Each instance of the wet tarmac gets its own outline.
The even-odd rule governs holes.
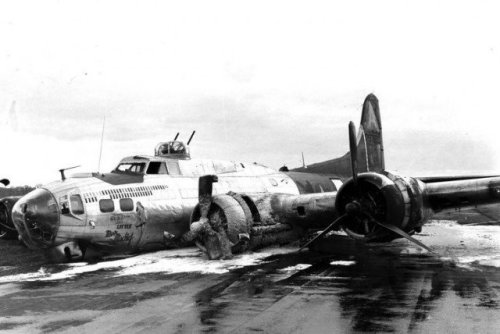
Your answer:
[[[432,248],[437,254],[429,254],[401,239],[388,245],[376,244],[365,246],[338,234],[317,244],[318,249],[332,251],[332,255],[309,251],[296,253],[297,247],[270,248],[251,254],[245,254],[228,261],[208,261],[194,248],[158,252],[91,264],[81,263],[58,265],[44,264],[44,259],[13,242],[2,242],[1,253],[17,253],[18,263],[6,256],[0,263],[0,330],[5,332],[136,333],[262,332],[269,333],[409,332],[416,333],[448,332],[453,333],[497,333],[500,325],[500,223],[460,225],[452,221],[438,221],[430,223],[417,238]]]

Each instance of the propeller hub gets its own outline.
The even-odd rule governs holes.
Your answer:
[[[346,214],[353,216],[356,215],[361,212],[361,207],[360,203],[356,201],[352,201],[345,206],[345,210]]]

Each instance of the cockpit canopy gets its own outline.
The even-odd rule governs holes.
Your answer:
[[[129,162],[125,162],[127,163],[121,163],[115,168],[114,172],[133,173],[140,174],[144,173],[144,169],[146,164],[145,162],[139,162],[135,163]]]
[[[162,142],[157,145],[155,149],[155,156],[166,157],[180,159],[190,159],[189,147],[180,141],[171,141],[167,142]]]

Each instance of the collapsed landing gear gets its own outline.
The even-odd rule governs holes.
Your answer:
[[[83,260],[86,252],[86,247],[80,247],[79,243],[75,241],[71,241],[73,242],[68,242],[52,248],[46,250],[45,254],[48,260],[52,262],[59,263],[78,261]]]

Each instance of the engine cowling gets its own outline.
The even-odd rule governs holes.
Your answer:
[[[359,173],[356,186],[353,180],[347,181],[338,191],[335,206],[339,215],[346,215],[341,224],[342,229],[351,237],[368,241],[389,241],[399,237],[397,234],[381,226],[376,221],[395,226],[409,234],[420,232],[421,227],[431,212],[424,204],[423,190],[425,186],[418,179],[403,177],[389,172],[377,173]]]
[[[0,239],[11,239],[16,238],[18,234],[16,229],[13,223],[11,213],[12,215],[12,209],[14,205],[22,196],[11,196],[0,199]]]

